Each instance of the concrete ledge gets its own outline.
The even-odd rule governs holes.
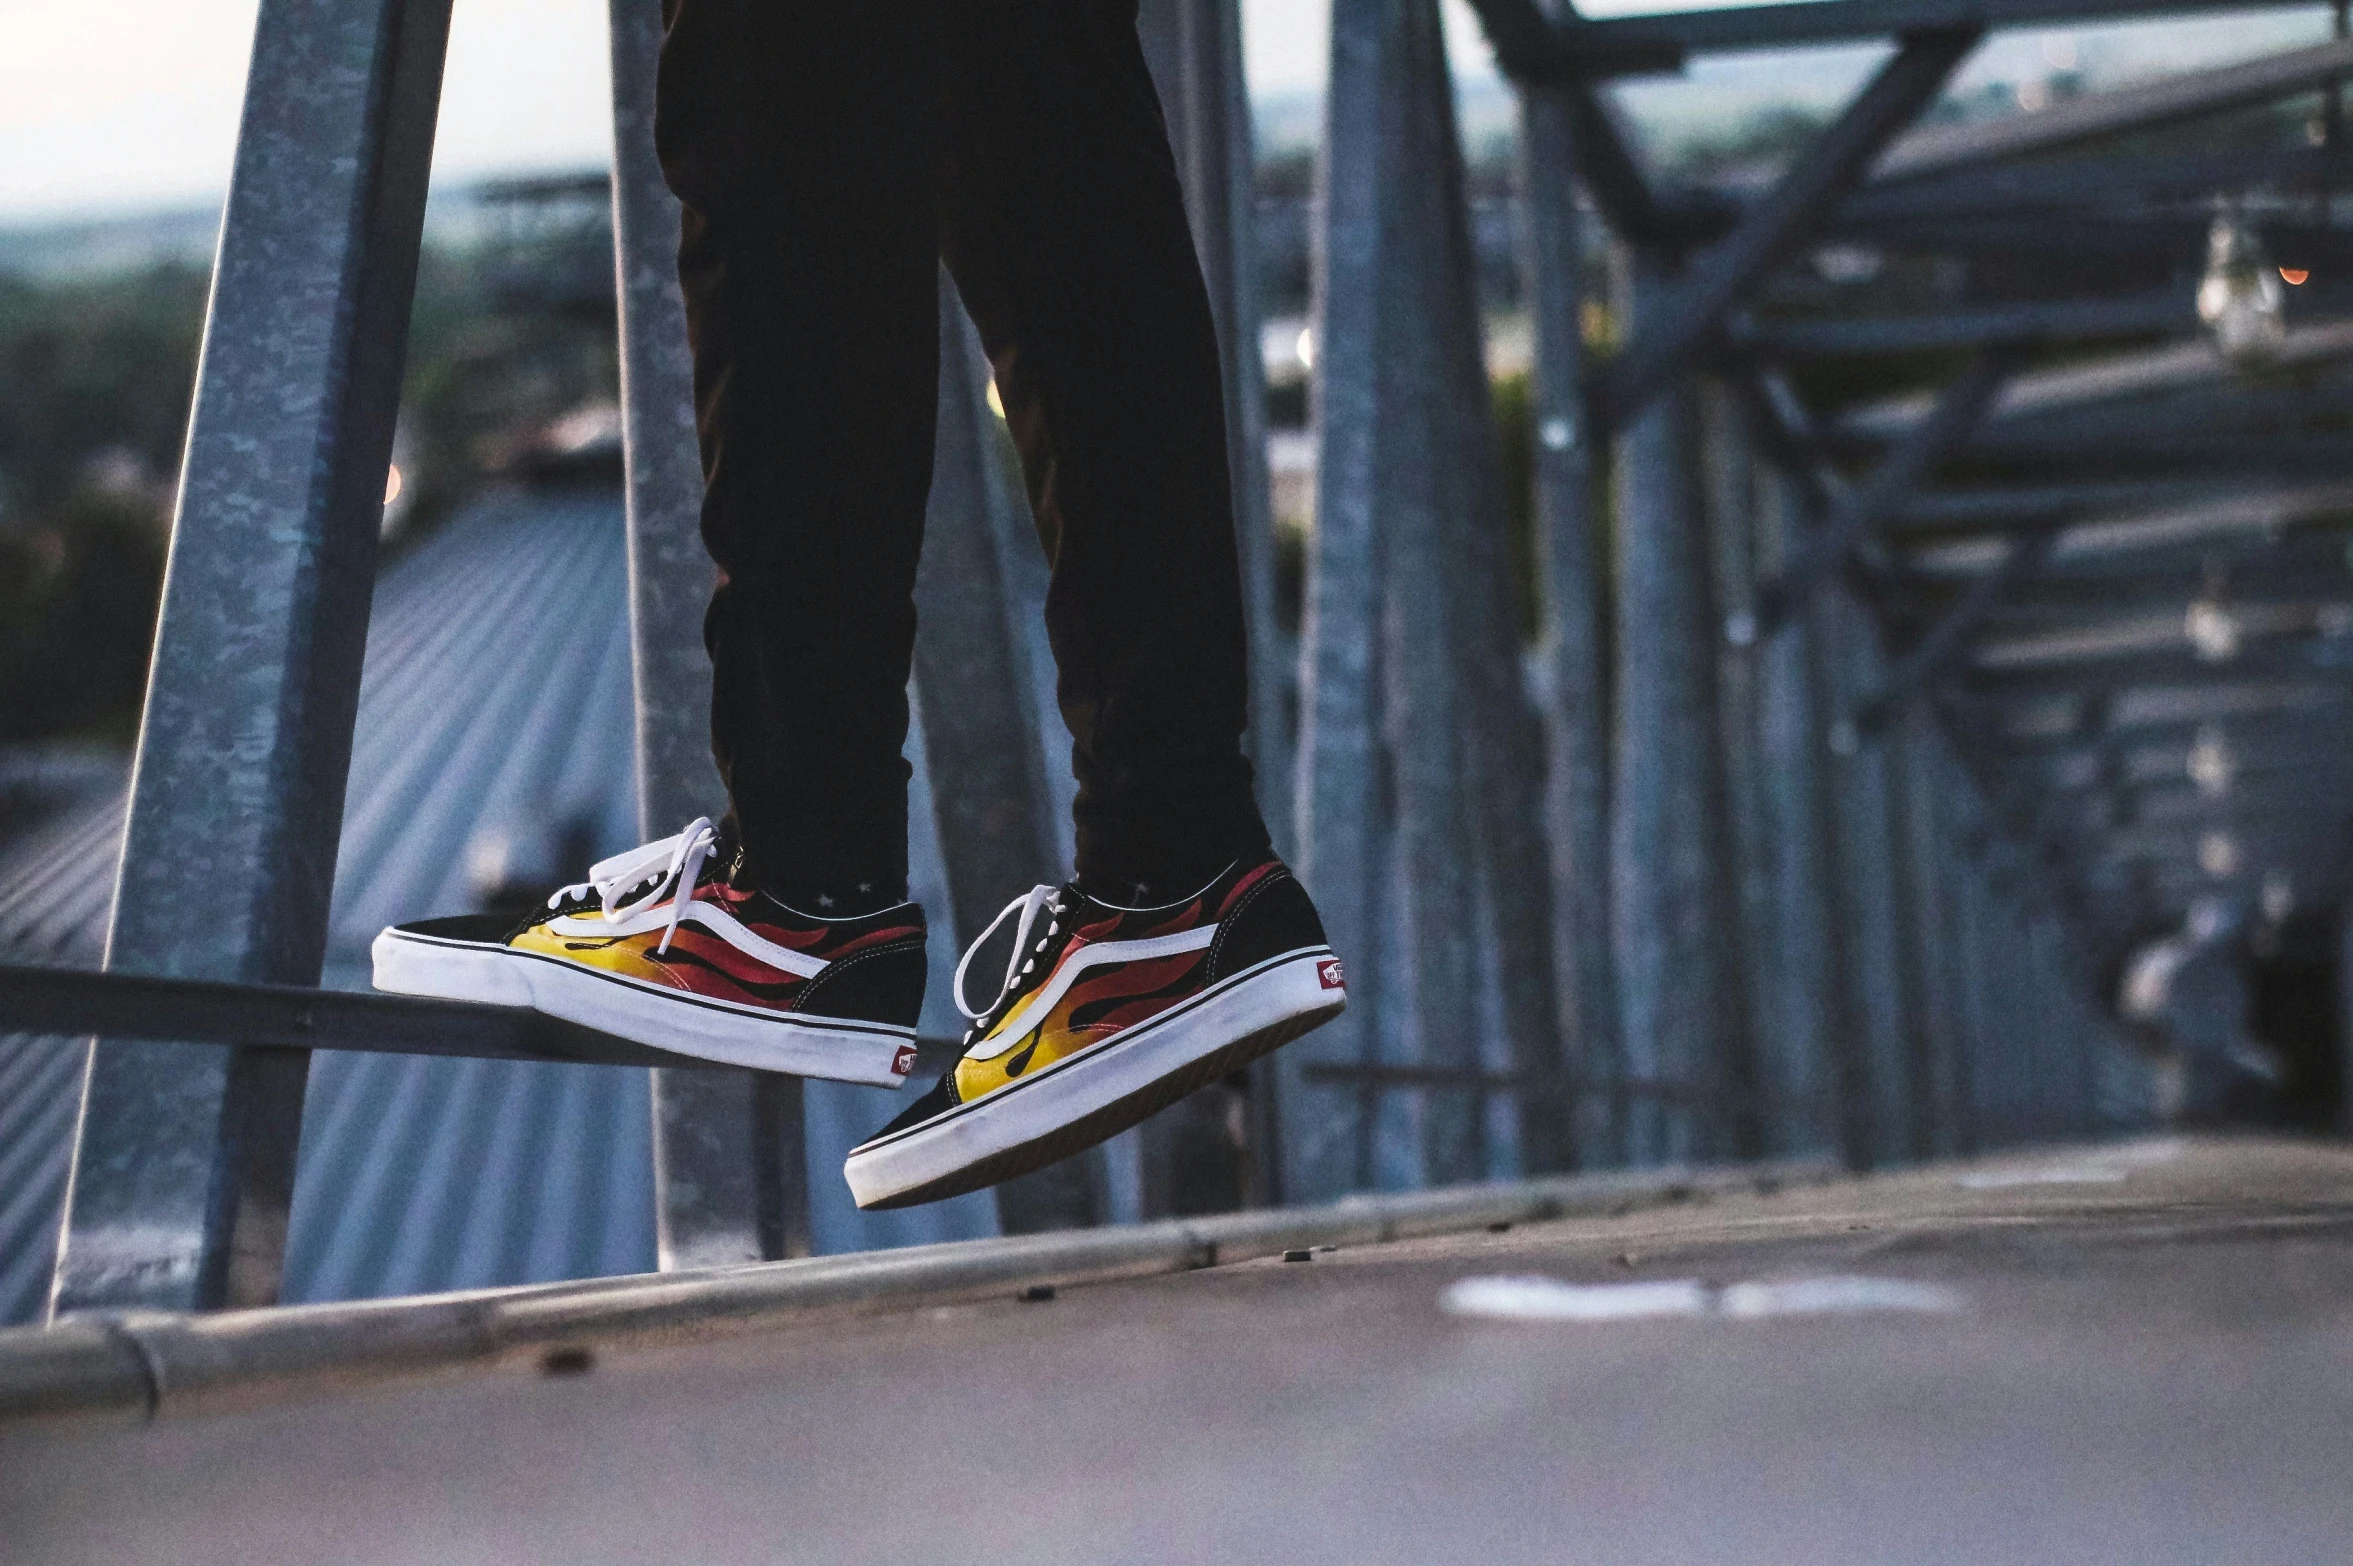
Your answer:
[[[902,1308],[1023,1288],[1184,1271],[1320,1245],[1351,1246],[1507,1223],[1614,1214],[1649,1206],[1825,1181],[1836,1174],[1828,1163],[1804,1163],[1590,1175],[1347,1199],[1324,1207],[1262,1211],[734,1267],[370,1301],[204,1314],[135,1311],[74,1317],[53,1327],[0,1330],[0,1424],[60,1418],[114,1424],[226,1411],[390,1380],[537,1360],[554,1349],[673,1342],[755,1331],[826,1312]]]

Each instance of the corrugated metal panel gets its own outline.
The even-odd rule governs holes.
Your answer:
[[[371,630],[331,930],[327,984],[365,987],[368,942],[385,922],[476,907],[486,872],[503,860],[564,870],[633,841],[625,560],[618,497],[610,492],[511,490],[491,495],[384,573]],[[634,1070],[321,1053],[314,1061],[285,1280],[288,1301],[351,1298],[648,1270],[654,1261],[647,1078]],[[82,1052],[73,1040],[0,1037],[0,1323],[37,1316],[48,1273],[70,1147]],[[55,822],[0,859],[0,954],[12,961],[95,966],[119,839],[119,797]],[[995,1205],[983,1194],[904,1213],[858,1215],[838,1177],[846,1149],[894,1111],[890,1094],[813,1082],[806,1093],[814,1236],[820,1251],[850,1250],[993,1233]],[[916,895],[944,907],[940,861],[926,808],[915,810]],[[926,1027],[954,1030],[945,987],[953,957],[935,940]],[[929,799],[919,754],[916,801]]]

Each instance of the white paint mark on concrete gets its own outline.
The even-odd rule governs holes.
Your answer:
[[[1711,1316],[1738,1319],[1866,1312],[1954,1312],[1962,1308],[1961,1297],[1948,1289],[1896,1279],[1844,1276],[1733,1284],[1722,1289],[1695,1279],[1584,1286],[1540,1275],[1474,1276],[1455,1281],[1442,1294],[1440,1304],[1451,1315],[1490,1320],[1584,1322]]]
[[[1730,1285],[1716,1299],[1719,1314],[1739,1318],[1868,1312],[1952,1313],[1962,1309],[1961,1296],[1946,1288],[1906,1280],[1860,1276],[1829,1276],[1780,1282],[1749,1282]]]
[[[1703,1284],[1690,1280],[1600,1285],[1578,1285],[1539,1275],[1469,1277],[1455,1281],[1441,1294],[1441,1307],[1451,1314],[1492,1319],[1562,1321],[1602,1321],[1705,1314],[1710,1307],[1709,1292]]]

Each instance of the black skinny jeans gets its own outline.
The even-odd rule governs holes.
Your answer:
[[[1179,896],[1266,841],[1240,742],[1246,719],[1245,649],[1215,337],[1163,119],[1136,37],[1134,0],[667,0],[656,125],[662,168],[685,208],[682,260],[706,486],[702,533],[720,572],[705,631],[714,667],[713,744],[754,877],[790,897],[900,891],[906,870],[906,692],[915,626],[912,592],[931,476],[938,375],[937,267],[944,258],[985,343],[1053,568],[1046,617],[1077,780],[1077,868],[1088,885],[1127,894],[1140,882]]]

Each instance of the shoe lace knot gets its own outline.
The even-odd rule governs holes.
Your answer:
[[[592,864],[587,882],[565,886],[548,899],[549,909],[596,894],[605,921],[619,923],[655,905],[675,884],[676,890],[657,953],[667,952],[703,866],[716,847],[717,833],[713,823],[706,817],[696,819],[680,833]],[[631,900],[628,894],[643,887],[642,893]]]
[[[963,953],[955,971],[951,993],[959,1011],[977,1029],[1011,995],[1022,978],[1034,971],[1035,965],[1059,930],[1059,919],[1065,912],[1059,887],[1039,885],[1008,903]],[[967,1002],[965,984],[967,971],[977,953],[1003,923],[1019,913],[1011,953],[1000,989],[986,1007],[975,1011]],[[1030,938],[1042,913],[1047,917],[1047,928],[1032,949]]]

